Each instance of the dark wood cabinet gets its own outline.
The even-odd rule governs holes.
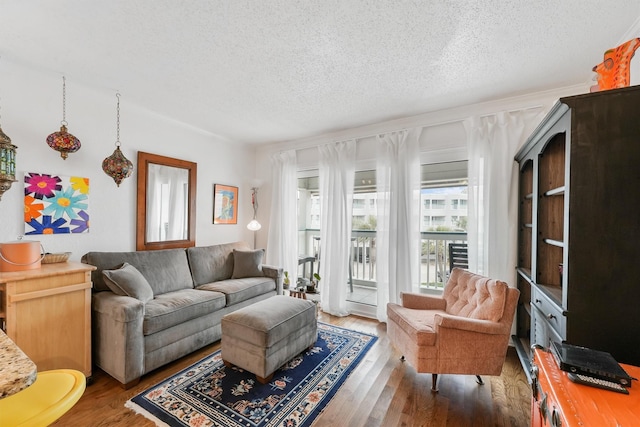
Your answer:
[[[519,165],[518,284],[521,293],[514,343],[528,372],[531,345],[537,344],[547,348],[551,340],[561,341],[609,352],[620,362],[640,366],[640,308],[640,276],[634,268],[640,261],[640,94],[640,86],[561,98],[515,156]]]

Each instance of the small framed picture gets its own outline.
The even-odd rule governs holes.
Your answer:
[[[219,184],[214,184],[213,216],[213,224],[237,224],[238,204],[238,187]]]

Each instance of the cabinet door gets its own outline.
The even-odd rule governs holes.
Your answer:
[[[17,282],[9,284],[13,291],[8,293],[7,334],[37,366],[39,371],[67,368],[81,370],[87,377],[91,377],[91,279],[89,269],[68,271],[64,271],[64,266],[43,267],[39,273],[28,276]],[[50,275],[41,274],[49,270],[53,270]]]
[[[519,341],[523,350],[528,353],[530,345],[530,323],[531,279],[533,227],[534,193],[533,185],[534,179],[534,163],[533,159],[529,159],[520,165],[519,182],[518,253],[518,267],[517,286],[520,292],[517,310],[516,314],[517,324],[515,341]]]
[[[565,168],[566,148],[565,139],[566,133],[556,133],[548,142],[540,153],[539,158],[538,187],[538,205],[536,275],[535,280],[537,284],[554,289],[560,296],[562,286],[560,271],[562,267],[565,242],[564,237],[565,214],[564,216]],[[562,303],[561,296],[558,303]]]

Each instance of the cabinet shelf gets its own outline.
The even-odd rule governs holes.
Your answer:
[[[557,247],[564,248],[564,242],[562,241],[552,239],[544,238],[543,241],[544,243]]]
[[[549,196],[547,197],[554,196],[564,195],[565,191],[565,186],[561,186],[547,191],[544,193],[544,196]]]
[[[534,284],[533,280],[531,278],[531,270],[527,268],[519,267],[516,270],[519,275],[528,282],[532,285]]]

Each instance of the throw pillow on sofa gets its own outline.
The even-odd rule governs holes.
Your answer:
[[[234,266],[232,279],[235,279],[251,277],[264,276],[262,269],[262,262],[264,255],[264,249],[252,250],[246,251],[233,249]]]
[[[132,265],[125,262],[118,269],[110,270],[103,270],[102,274],[109,289],[117,295],[133,297],[145,303],[153,299],[153,290],[145,277]]]

